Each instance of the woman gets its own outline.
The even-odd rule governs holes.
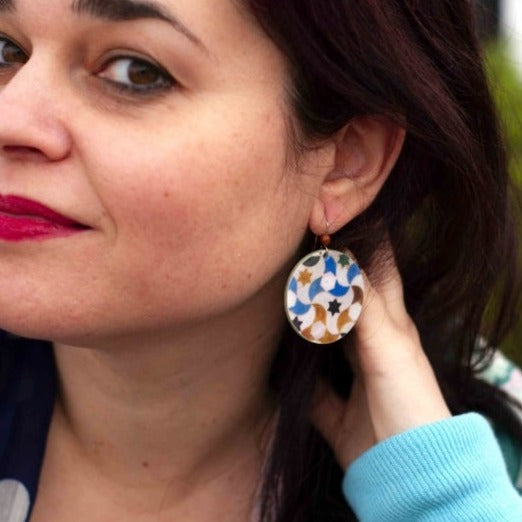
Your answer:
[[[44,6],[30,0],[1,0],[0,5],[0,145],[0,324],[3,334],[1,454],[5,518],[10,521],[190,520],[265,521],[372,520],[519,519],[522,503],[509,481],[487,421],[475,414],[450,417],[473,409],[486,413],[517,437],[522,431],[505,397],[471,379],[471,358],[484,359],[476,343],[480,335],[494,346],[515,314],[516,280],[504,281],[502,269],[513,275],[517,260],[504,159],[466,1],[297,1],[165,0],[142,3],[132,0],[48,0]],[[292,266],[313,248],[313,236],[332,236],[331,248],[350,248],[368,274],[364,309],[352,335],[330,347],[312,346],[284,322],[283,291]],[[347,467],[344,491],[355,516],[342,496],[339,480]],[[496,306],[485,311],[495,289]]]

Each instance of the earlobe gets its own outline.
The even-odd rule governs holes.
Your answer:
[[[384,116],[365,116],[352,119],[336,137],[335,167],[326,175],[312,209],[309,222],[310,228],[314,234],[334,233],[366,209],[373,201],[389,176],[401,152],[406,132],[399,124]]]

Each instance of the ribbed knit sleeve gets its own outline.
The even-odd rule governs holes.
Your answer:
[[[501,452],[488,422],[478,414],[470,413],[410,430],[383,441],[366,452],[353,462],[346,472],[343,483],[344,494],[361,522],[429,522],[454,521],[479,522],[522,521],[522,499],[510,482]]]

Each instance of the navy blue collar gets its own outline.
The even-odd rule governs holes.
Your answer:
[[[56,372],[52,348],[49,343],[24,340],[0,331],[0,513],[12,512],[10,520],[22,522],[29,517],[36,496],[50,422],[56,394]],[[23,508],[20,503],[27,504],[24,515],[16,515]],[[6,506],[7,498],[12,506]]]

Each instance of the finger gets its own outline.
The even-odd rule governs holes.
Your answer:
[[[394,361],[398,355],[415,357],[419,357],[424,353],[420,344],[418,332],[413,321],[407,312],[404,302],[401,279],[393,257],[387,253],[384,262],[386,266],[379,269],[380,274],[376,277],[369,278],[363,273],[365,280],[365,296],[361,314],[355,327],[355,332],[357,351],[356,364],[351,360],[354,369],[361,365],[363,371],[379,370],[379,365],[384,365]],[[397,344],[403,346],[399,353],[394,350]],[[387,357],[394,357],[391,361]]]
[[[374,255],[369,267],[368,274],[365,274],[370,293],[374,290],[383,300],[383,304],[392,318],[398,321],[402,321],[407,315],[404,299],[403,286],[401,278],[390,243],[387,241]]]
[[[404,376],[417,370],[421,366],[425,368],[430,366],[421,344],[419,334],[412,319],[405,312],[398,317],[390,312],[391,301],[386,302],[384,297],[367,280],[367,293],[361,315],[355,327],[355,353],[348,354],[355,372],[360,374],[364,380],[383,377],[396,379],[400,375]]]
[[[355,327],[355,350],[359,375],[363,379],[368,401],[369,413],[377,436],[379,440],[413,427],[446,417],[450,415],[432,369],[422,347],[416,327],[407,313],[403,302],[400,278],[395,267],[388,263],[386,280],[374,285],[367,279],[367,295],[360,318]]]

